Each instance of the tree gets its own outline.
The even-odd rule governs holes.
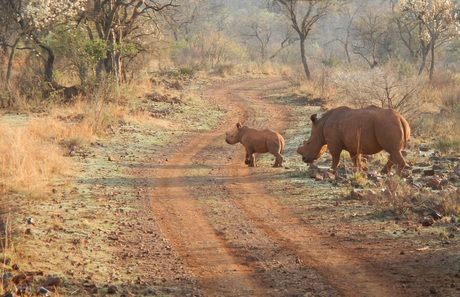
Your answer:
[[[333,33],[334,39],[329,42],[339,42],[341,45],[345,53],[347,63],[351,65],[351,58],[350,54],[351,40],[352,30],[354,22],[359,10],[359,7],[352,8],[351,6],[340,11],[340,14],[344,20],[343,26],[336,28]]]
[[[362,14],[358,16],[351,27],[352,35],[353,35],[352,48],[353,52],[364,59],[368,64],[370,68],[373,68],[379,64],[384,58],[390,54],[389,52],[391,47],[388,43],[389,38],[388,29],[388,23],[386,14],[382,12],[382,9],[378,9],[374,6],[364,6],[362,9]]]
[[[431,53],[431,60],[429,68],[429,78],[432,79],[435,66],[435,51],[437,47],[450,41],[456,36],[458,36],[458,32],[459,26],[457,16],[456,2],[452,0],[401,0],[396,3],[395,11],[399,12],[402,21],[409,27],[415,23],[418,29],[418,39],[420,44],[422,55],[422,59],[418,74],[421,74],[426,65],[426,61],[429,53]]]
[[[311,0],[307,1],[295,0],[274,0],[274,4],[278,6],[281,11],[290,22],[292,27],[297,33],[299,37],[301,58],[306,77],[310,80],[312,79],[311,73],[309,68],[309,64],[307,60],[307,56],[305,44],[312,31],[314,30],[318,22],[322,19],[330,12],[332,8],[336,6],[337,1],[321,0]]]
[[[124,67],[122,63],[123,58],[136,52],[142,50],[142,41],[153,36],[160,38],[161,34],[157,24],[158,13],[162,12],[167,8],[175,6],[174,0],[163,1],[143,0],[92,0],[83,19],[87,25],[87,30],[90,38],[94,44],[102,44],[96,40],[101,40],[106,46],[106,54],[99,60],[96,72],[99,78],[104,72],[114,76],[118,84],[123,77],[124,72]]]
[[[45,82],[57,85],[54,79],[54,67],[55,55],[53,49],[43,41],[48,35],[53,30],[64,24],[68,24],[74,20],[76,16],[83,12],[86,4],[86,0],[65,1],[65,0],[48,1],[32,0],[2,0],[0,6],[0,10],[2,17],[6,17],[8,21],[2,25],[5,35],[3,43],[3,47],[10,49],[6,82],[9,87],[13,69],[13,63],[19,44],[24,43],[23,49],[36,51],[35,44],[44,52],[37,51],[37,56],[44,58],[44,78]]]
[[[264,14],[257,15],[255,20],[251,18],[244,28],[246,30],[242,34],[245,38],[247,44],[255,43],[254,47],[258,49],[257,51],[260,55],[262,61],[266,60],[268,48],[268,46],[272,37],[273,33],[270,26],[271,22],[268,21]]]
[[[223,5],[212,3],[207,0],[181,0],[179,5],[170,8],[169,13],[163,15],[166,25],[173,37],[174,41],[186,40],[186,42],[190,42],[193,37],[198,34],[203,27],[214,18],[222,16]]]

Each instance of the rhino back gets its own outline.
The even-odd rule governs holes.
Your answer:
[[[401,143],[404,139],[404,132],[401,124],[400,115],[392,109],[384,109],[373,106],[361,109],[339,108],[332,112],[324,124],[323,131],[324,137],[329,146],[342,146],[343,149],[354,152],[360,151],[367,154],[374,154],[384,149],[388,151],[401,147]]]
[[[277,132],[267,129],[263,130],[251,129],[247,129],[241,137],[241,142],[246,148],[250,147],[256,152],[261,153],[265,153],[269,151],[269,147],[280,143],[278,135],[281,136]]]

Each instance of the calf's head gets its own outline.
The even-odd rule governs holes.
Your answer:
[[[313,163],[317,159],[324,153],[327,148],[327,145],[323,137],[322,128],[318,123],[319,121],[316,114],[311,116],[311,120],[313,124],[312,126],[311,133],[309,139],[304,141],[302,146],[298,147],[297,152],[298,154],[302,155],[302,160],[306,163]]]
[[[242,127],[241,123],[237,123],[236,126],[236,130],[235,128],[228,132],[226,132],[226,136],[225,141],[229,144],[235,144],[239,142],[240,140],[240,131]]]

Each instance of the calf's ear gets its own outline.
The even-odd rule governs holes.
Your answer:
[[[236,125],[239,130],[242,126],[241,123],[238,122]]]
[[[310,118],[312,122],[314,125],[318,119],[317,118],[317,114],[313,114],[313,116],[312,114]]]

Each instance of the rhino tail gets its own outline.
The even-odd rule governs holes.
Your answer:
[[[403,148],[405,148],[410,137],[410,127],[407,121],[402,117],[401,116],[400,120],[404,135],[403,144]]]

